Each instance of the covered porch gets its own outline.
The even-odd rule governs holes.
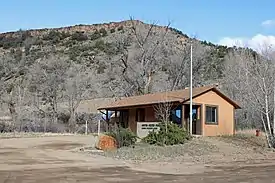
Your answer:
[[[106,119],[105,119],[108,124],[130,129],[137,135],[141,137],[145,136],[150,131],[158,128],[158,124],[162,121],[159,116],[158,111],[156,108],[156,103],[155,105],[151,104],[152,105],[134,106],[130,107],[106,109],[105,113],[111,115],[106,115]],[[190,127],[189,118],[190,105],[188,104],[176,103],[172,103],[170,110],[169,108],[168,120],[189,131]],[[201,122],[202,116],[202,105],[193,103],[192,128],[192,135],[202,135],[203,127],[202,120]]]

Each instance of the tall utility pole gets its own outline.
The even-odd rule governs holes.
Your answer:
[[[191,46],[190,50],[191,48],[190,55],[190,90],[189,88],[190,94],[190,115],[189,119],[190,123],[190,133],[192,136],[192,121],[193,123],[192,114],[193,114],[192,111],[192,86],[193,88],[192,84],[193,86],[192,81],[192,55],[193,57],[192,50],[192,44],[191,42]]]

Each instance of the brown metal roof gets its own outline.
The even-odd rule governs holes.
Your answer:
[[[179,90],[164,92],[155,93],[137,96],[127,97],[123,99],[110,103],[109,105],[98,108],[98,110],[102,110],[107,109],[111,110],[128,107],[132,107],[144,105],[148,105],[161,103],[166,102],[184,102],[189,100],[189,89],[185,89],[183,90]],[[220,92],[215,86],[203,86],[205,87],[201,87],[193,88],[193,98],[194,98],[211,90],[215,91],[218,94],[230,103],[236,108],[240,108],[240,106]]]

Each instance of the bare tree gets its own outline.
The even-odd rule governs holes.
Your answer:
[[[165,124],[166,132],[167,134],[167,129],[168,123],[172,122],[170,121],[171,111],[173,106],[171,102],[168,101],[167,94],[163,100],[165,102],[162,102],[154,106],[155,115],[156,119],[161,120],[159,121]]]
[[[154,106],[155,115],[156,119],[160,120],[162,122],[166,123],[170,122],[170,118],[172,106],[172,103],[168,102],[162,102],[164,103],[160,103]]]
[[[263,52],[259,55],[252,51],[248,49],[240,49],[231,54],[227,57],[226,68],[224,73],[226,77],[224,82],[233,92],[235,96],[234,97],[239,99],[244,106],[244,108],[247,106],[253,106],[253,112],[258,114],[261,120],[262,125],[266,133],[268,144],[271,148],[275,146],[274,141],[274,122],[271,121],[274,109],[275,104],[274,101],[274,64],[268,54],[267,56],[268,51],[263,54]]]
[[[185,40],[181,42],[180,46],[175,46],[173,51],[174,53],[167,54],[168,58],[164,60],[163,64],[168,75],[168,82],[170,86],[170,90],[180,89],[184,88],[188,86],[190,82],[190,57],[191,49],[190,47],[192,43],[193,51],[193,78],[194,86],[204,85],[205,79],[204,75],[211,69],[207,68],[210,66],[209,57],[208,57],[212,48],[203,45],[197,40],[194,38],[190,40]],[[170,50],[169,48],[165,48],[166,50]]]
[[[160,64],[162,57],[160,52],[161,45],[164,44],[167,33],[169,29],[169,24],[161,29],[161,32],[155,23],[151,24],[144,24],[139,21],[131,19],[131,29],[129,35],[125,38],[119,40],[117,44],[121,53],[121,57],[117,63],[120,67],[121,71],[120,69],[122,79],[120,85],[122,85],[124,89],[128,89],[125,91],[125,95],[136,95],[150,93],[153,79],[156,73],[160,68]],[[133,43],[130,47],[130,40]]]
[[[95,94],[97,89],[100,88],[100,80],[98,79],[96,74],[94,70],[86,70],[85,67],[73,64],[72,63],[70,70],[68,70],[67,74],[66,72],[67,78],[65,85],[65,91],[64,98],[67,99],[70,116],[69,121],[70,130],[71,132],[75,131],[76,123],[75,114],[76,116],[76,110],[78,107],[81,101]]]
[[[46,131],[46,127],[57,123],[57,106],[58,100],[62,97],[61,94],[64,88],[63,84],[65,81],[65,73],[70,65],[66,58],[55,58],[49,55],[49,57],[39,60],[33,66],[29,68],[29,72],[31,76],[31,83],[30,90],[35,98],[35,100],[33,104],[39,112],[43,113],[44,119],[44,131]],[[48,121],[47,118],[49,118],[51,123],[47,125],[46,122]]]
[[[22,120],[19,118],[22,113],[22,106],[26,105],[25,99],[27,99],[26,94],[29,83],[29,79],[26,75],[26,71],[27,69],[25,64],[26,60],[25,56],[19,48],[14,55],[7,53],[1,56],[0,61],[0,65],[1,71],[0,75],[1,97],[1,103],[6,104],[9,112],[13,120],[13,124],[20,132],[22,128]]]

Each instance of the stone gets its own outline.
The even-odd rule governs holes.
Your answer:
[[[106,135],[101,135],[99,138],[98,142],[96,146],[97,149],[105,151],[108,150],[112,150],[117,149],[117,144],[116,139],[110,136]]]

